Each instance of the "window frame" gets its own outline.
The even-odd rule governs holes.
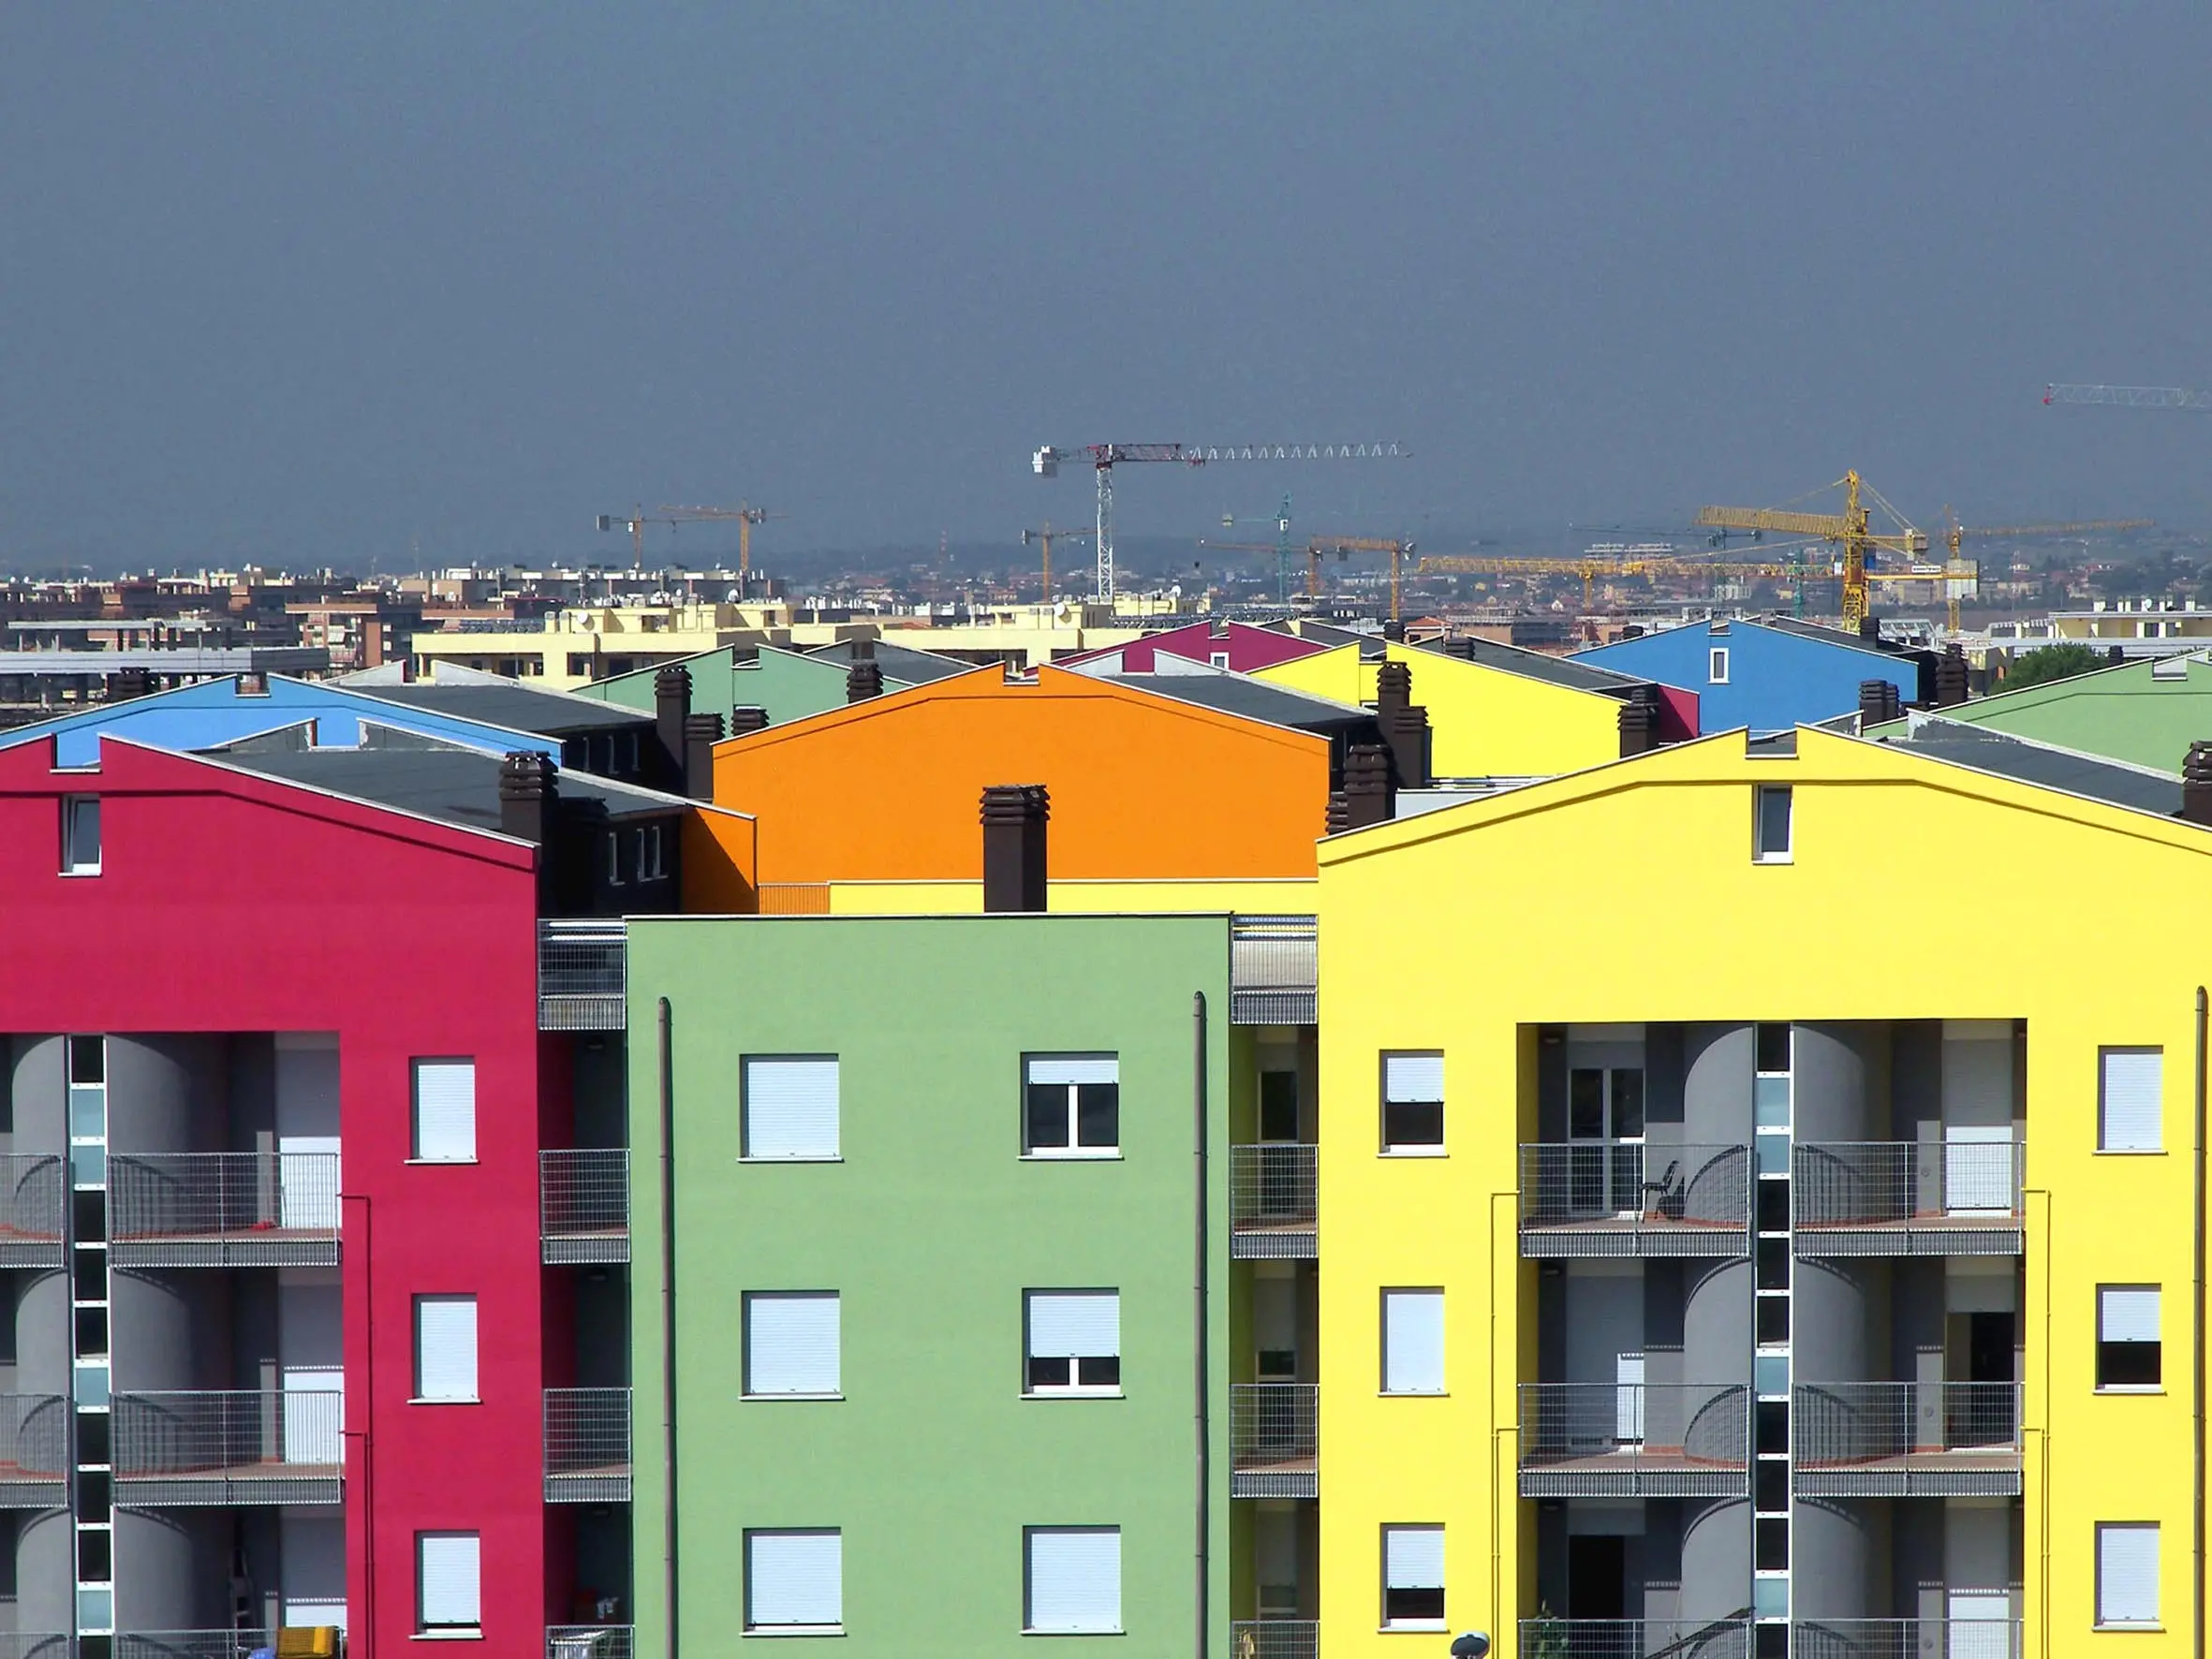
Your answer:
[[[747,1164],[778,1165],[835,1163],[842,1162],[843,1108],[841,1055],[833,1052],[765,1052],[741,1054],[739,1064],[739,1162]],[[756,1064],[824,1064],[833,1068],[834,1090],[832,1150],[790,1152],[757,1152],[752,1116],[754,1088],[752,1071]]]
[[[1121,1323],[1121,1290],[1117,1287],[1025,1287],[1022,1294],[1022,1397],[1025,1399],[1123,1398]],[[1111,1356],[1037,1356],[1033,1351],[1033,1302],[1039,1298],[1112,1298],[1113,1305],[1114,1350]],[[1046,1363],[1065,1358],[1069,1368],[1069,1381],[1064,1383],[1036,1382],[1033,1370],[1041,1358]],[[1084,1366],[1111,1360],[1112,1377],[1098,1381],[1084,1381]]]
[[[741,1399],[747,1401],[835,1401],[844,1399],[842,1361],[842,1293],[833,1289],[810,1289],[803,1290],[745,1290],[741,1295]],[[831,1389],[759,1389],[755,1378],[755,1343],[753,1320],[755,1307],[764,1301],[829,1301],[834,1310],[837,1376]]]
[[[1120,1106],[1121,1080],[1118,1050],[1025,1050],[1021,1057],[1020,1156],[1025,1160],[1048,1161],[1115,1160],[1124,1156]],[[1059,1145],[1039,1144],[1033,1137],[1031,1090],[1066,1087],[1068,1142]],[[1083,1143],[1082,1089],[1106,1087],[1113,1088],[1113,1138],[1112,1143]],[[1036,1082],[1031,1072],[1040,1064],[1111,1064],[1114,1075],[1112,1082]]]
[[[1752,862],[1758,866],[1777,866],[1792,864],[1794,858],[1794,805],[1792,785],[1786,784],[1762,784],[1753,785]],[[1769,798],[1777,796],[1782,800],[1785,823],[1785,844],[1778,851],[1769,846],[1766,838],[1766,808]]]
[[[432,1638],[463,1639],[480,1637],[482,1629],[482,1550],[480,1531],[455,1529],[426,1529],[415,1533],[415,1635]],[[424,1604],[424,1545],[434,1539],[470,1539],[476,1543],[476,1582],[477,1620],[473,1622],[430,1622]]]
[[[1379,1392],[1385,1399],[1434,1399],[1448,1396],[1447,1307],[1444,1288],[1438,1285],[1420,1286],[1385,1286],[1380,1289],[1379,1307],[1380,1372]],[[1391,1307],[1394,1299],[1427,1299],[1434,1303],[1436,1325],[1436,1387],[1428,1388],[1392,1388]]]
[[[1411,1098],[1394,1099],[1391,1093],[1392,1061],[1403,1059],[1435,1059],[1441,1074],[1444,1070],[1445,1053],[1441,1049],[1404,1049],[1379,1050],[1378,1073],[1379,1115],[1379,1155],[1388,1157],[1440,1157],[1448,1154],[1448,1122],[1446,1112],[1449,1091],[1448,1073],[1438,1084],[1438,1098],[1433,1101]],[[1393,1139],[1392,1107],[1435,1108],[1437,1135],[1435,1139]]]
[[[101,797],[96,794],[73,793],[61,797],[61,858],[59,874],[66,877],[95,877],[104,873],[104,832]],[[93,856],[88,862],[79,857],[78,821],[81,810],[89,807],[93,827]]]
[[[1379,1629],[1383,1632],[1434,1632],[1449,1629],[1448,1586],[1392,1586],[1391,1581],[1391,1541],[1394,1534],[1401,1533],[1434,1533],[1438,1538],[1439,1554],[1443,1550],[1445,1528],[1442,1523],[1399,1522],[1381,1524],[1379,1558]],[[1415,1593],[1426,1593],[1432,1591],[1438,1600],[1435,1613],[1408,1613],[1402,1615],[1393,1613],[1391,1599],[1394,1590]],[[1448,1573],[1439,1571],[1439,1578],[1448,1578]]]
[[[2100,1284],[2095,1286],[2095,1343],[2094,1391],[2101,1394],[2155,1394],[2164,1392],[2162,1356],[2163,1297],[2161,1285],[2146,1283]],[[2113,1292],[2146,1293],[2155,1299],[2154,1320],[2160,1334],[2149,1341],[2115,1341],[2105,1337],[2106,1295]],[[2107,1351],[2122,1349],[2141,1358],[2140,1351],[2147,1350],[2154,1375],[2147,1380],[2107,1380]]]
[[[2096,1154],[2101,1155],[2131,1156],[2161,1155],[2165,1152],[2164,1137],[2165,1117],[2164,1052],[2163,1045],[2113,1044],[2100,1046],[2097,1052],[2097,1079]],[[2158,1068],[2156,1141],[2147,1145],[2112,1145],[2108,1139],[2109,1083],[2108,1062],[2116,1056],[2155,1056]]]
[[[1126,1604],[1122,1545],[1123,1528],[1117,1524],[1106,1525],[1024,1525],[1023,1534],[1022,1584],[1023,1588],[1022,1634],[1025,1636],[1116,1636],[1126,1634]],[[1087,1626],[1039,1626],[1035,1622],[1035,1544],[1038,1537],[1071,1534],[1112,1535],[1114,1541],[1114,1622],[1110,1625]]]
[[[2163,1628],[2157,1604],[2162,1597],[2162,1539],[2159,1521],[2101,1521],[2093,1522],[2093,1628],[2100,1630],[2158,1630]],[[2148,1618],[2107,1618],[2105,1605],[2104,1543],[2106,1534],[2113,1532],[2149,1533],[2152,1537],[2151,1608]]]
[[[481,1314],[479,1299],[475,1292],[418,1292],[411,1298],[410,1315],[411,1367],[409,1404],[425,1405],[474,1405],[482,1403],[481,1348]],[[467,1303],[472,1313],[470,1342],[470,1393],[466,1395],[424,1394],[422,1317],[425,1305]]]
[[[1730,648],[1725,646],[1708,646],[1708,684],[1729,685],[1731,669]]]
[[[409,1117],[410,1136],[408,1164],[428,1166],[467,1166],[479,1164],[477,1073],[476,1059],[471,1055],[433,1055],[409,1057],[410,1110]],[[452,1067],[465,1064],[469,1072],[468,1153],[465,1156],[430,1156],[422,1151],[421,1116],[421,1079],[424,1066]]]
[[[802,1636],[843,1636],[847,1630],[843,1621],[843,1539],[841,1527],[749,1527],[743,1530],[741,1547],[744,1578],[740,1630],[746,1636],[797,1637]],[[837,1543],[837,1618],[835,1622],[762,1622],[756,1621],[754,1609],[756,1569],[753,1556],[756,1539],[794,1537],[833,1537]]]

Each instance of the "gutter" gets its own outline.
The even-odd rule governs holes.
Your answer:
[[[679,1651],[678,1575],[677,1434],[675,1238],[675,1167],[673,1155],[672,1014],[669,998],[661,997],[657,1010],[660,1159],[660,1264],[662,1283],[663,1541],[663,1586],[667,1632],[665,1650],[668,1659],[676,1659]]]
[[[1207,1002],[1202,991],[1193,995],[1194,1220],[1194,1381],[1196,1524],[1194,1657],[1207,1659],[1210,1629],[1210,1450],[1208,1329],[1209,1231],[1208,1181]]]

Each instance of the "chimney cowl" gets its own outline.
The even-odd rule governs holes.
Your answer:
[[[685,793],[695,800],[711,800],[713,793],[714,747],[723,737],[723,717],[718,713],[710,712],[686,715],[684,727],[684,765]]]
[[[1651,705],[1640,699],[1630,699],[1620,704],[1617,716],[1620,758],[1627,758],[1647,753],[1656,747],[1656,714]]]
[[[2180,817],[2189,822],[2212,828],[2212,741],[2197,741],[2190,743],[2183,760]]]
[[[848,704],[871,699],[882,695],[883,680],[881,666],[870,657],[854,661],[848,668],[847,678],[847,699]]]
[[[770,724],[769,711],[764,707],[754,705],[739,705],[732,708],[729,729],[730,737],[740,736],[767,728]]]
[[[1377,705],[1379,712],[1386,712],[1393,709],[1409,706],[1412,676],[1410,667],[1403,662],[1385,661],[1378,668]]]
[[[1387,821],[1394,815],[1395,787],[1390,751],[1380,744],[1355,743],[1349,746],[1345,756],[1342,796],[1345,802],[1345,828],[1354,830]]]
[[[1048,906],[1047,838],[1050,807],[1048,788],[1042,785],[1007,785],[986,786],[981,796],[980,819],[982,830],[984,910],[988,913],[1039,913]]]

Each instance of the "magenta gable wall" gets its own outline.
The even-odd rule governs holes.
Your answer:
[[[1061,662],[1062,668],[1110,657],[1118,658],[1122,673],[1149,673],[1155,671],[1157,654],[1162,652],[1186,660],[1210,664],[1214,654],[1227,653],[1229,668],[1238,672],[1251,672],[1273,664],[1306,656],[1324,648],[1316,643],[1231,621],[1225,635],[1215,635],[1210,623],[1202,622]]]

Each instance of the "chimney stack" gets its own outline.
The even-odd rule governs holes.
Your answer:
[[[663,761],[660,776],[674,792],[681,792],[685,762],[685,724],[690,711],[692,682],[688,670],[677,665],[660,668],[655,676],[656,731]]]
[[[2212,741],[2198,741],[2190,742],[2182,766],[2182,802],[2179,815],[2184,821],[2212,827]]]
[[[1332,834],[1387,821],[1394,815],[1395,802],[1389,749],[1376,744],[1352,744],[1347,751],[1342,789],[1330,798],[1326,828]]]
[[[1859,638],[1865,642],[1871,644],[1878,644],[1880,638],[1880,622],[1876,616],[1868,614],[1862,617],[1858,625]]]
[[[1865,680],[1859,683],[1859,712],[1861,731],[1895,717],[1893,711],[1898,694],[1895,685],[1884,680]]]
[[[1389,641],[1402,643],[1407,636],[1403,621],[1394,619],[1384,623],[1382,630],[1384,639]]]
[[[1050,795],[1043,785],[988,785],[981,794],[981,814],[983,840],[983,907],[986,913],[1041,913],[1047,909],[1047,830]]]
[[[1429,727],[1425,708],[1410,704],[1411,670],[1408,664],[1387,661],[1379,666],[1377,712],[1381,735],[1389,749],[1395,771],[1398,788],[1425,788],[1428,782]]]
[[[687,714],[685,724],[685,793],[695,800],[711,800],[713,797],[714,747],[723,737],[723,718],[717,712]]]
[[[730,736],[738,737],[767,728],[770,723],[768,711],[764,706],[740,705],[732,709],[730,724]]]
[[[557,786],[553,766],[547,756],[534,750],[509,753],[502,759],[499,777],[500,828],[505,834],[546,847],[557,798]]]
[[[1659,746],[1656,738],[1656,712],[1650,704],[1639,698],[1631,698],[1619,705],[1617,718],[1620,758],[1626,758],[1647,753]]]
[[[150,695],[154,688],[154,675],[145,668],[125,668],[109,676],[107,682],[107,700],[111,703],[124,701]]]
[[[1946,646],[1937,664],[1937,704],[1939,708],[1956,706],[1967,702],[1969,675],[1962,646],[1954,642]]]
[[[883,689],[881,666],[870,657],[863,658],[857,656],[849,668],[847,679],[847,697],[848,705],[879,697]],[[856,644],[856,652],[869,643],[863,641]]]

